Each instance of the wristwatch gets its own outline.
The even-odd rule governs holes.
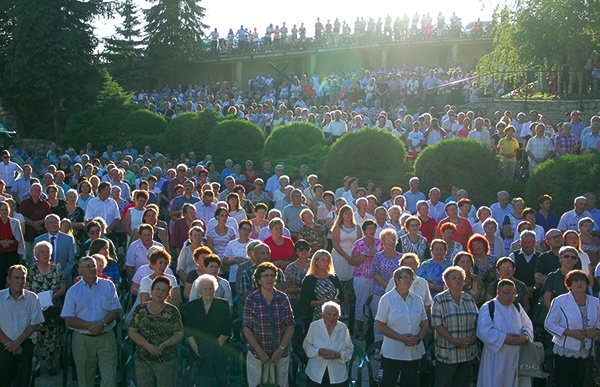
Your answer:
[[[283,351],[285,351],[286,347],[286,346],[281,345],[279,348]]]
[[[104,319],[100,320],[102,321],[103,327],[106,327],[107,325],[106,321]]]

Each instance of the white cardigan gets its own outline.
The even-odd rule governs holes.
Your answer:
[[[349,332],[345,324],[338,321],[330,337],[323,318],[311,323],[306,337],[303,343],[303,347],[309,360],[305,371],[307,376],[313,381],[320,384],[327,368],[329,376],[330,383],[342,383],[348,379],[347,362],[351,359],[354,348]],[[340,353],[340,358],[333,360],[326,360],[317,354],[320,348],[332,350]]]
[[[9,217],[8,219],[10,224],[11,230],[12,233],[17,242],[18,246],[17,247],[17,253],[20,255],[24,255],[25,253],[23,233],[22,232],[19,220],[14,218]]]
[[[552,340],[556,345],[572,350],[576,351],[580,350],[581,341],[569,336],[562,335],[565,330],[579,329],[583,329],[583,323],[579,309],[572,293],[568,293],[557,297],[553,300],[547,317],[545,321],[545,329],[554,336]],[[600,301],[594,297],[586,295],[587,303],[587,308],[588,328],[600,329]],[[592,339],[585,339],[585,348],[589,350],[592,344]]]

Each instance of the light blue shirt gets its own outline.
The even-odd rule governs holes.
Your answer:
[[[97,278],[94,284],[90,287],[83,279],[74,285],[67,291],[61,315],[62,318],[71,317],[77,318],[84,321],[93,322],[101,321],[112,311],[121,309],[115,286],[109,279]],[[104,328],[104,333],[113,328],[116,323],[113,321]],[[84,334],[92,334],[87,330],[76,330]]]
[[[417,212],[416,205],[419,200],[426,200],[425,196],[422,192],[418,191],[414,194],[412,190],[409,190],[402,195],[405,197],[406,205],[406,210],[410,211],[413,215]]]

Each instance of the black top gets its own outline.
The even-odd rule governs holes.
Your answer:
[[[535,286],[535,279],[536,265],[539,258],[539,252],[534,252],[533,256],[529,262],[527,262],[524,255],[521,250],[514,252],[514,258],[516,270],[515,269],[514,277],[524,283],[528,286]]]
[[[303,315],[308,316],[307,320],[310,324],[311,321],[310,316],[312,316],[314,312],[315,307],[310,307],[310,302],[317,300],[315,292],[315,288],[317,281],[317,277],[311,274],[306,276],[302,282],[301,288],[300,299],[300,303],[306,310],[306,314]],[[337,299],[341,302],[345,301],[344,300],[344,291],[340,280],[338,276],[332,273],[328,278],[334,285],[338,291]]]
[[[230,315],[229,306],[227,300],[220,298],[214,298],[208,313],[205,312],[203,300],[199,298],[190,302],[182,307],[182,315],[185,334],[186,337],[194,337],[198,345],[203,342],[216,340],[220,335],[229,336],[231,333]]]

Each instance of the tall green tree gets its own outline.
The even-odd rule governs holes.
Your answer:
[[[11,40],[6,50],[6,63],[3,79],[4,92],[20,117],[25,128],[45,137],[54,137],[64,125],[69,114],[87,102],[95,93],[90,91],[90,84],[97,80],[101,82],[97,69],[94,51],[97,42],[93,34],[92,19],[104,10],[102,0],[55,0],[51,1],[31,0],[5,0],[12,4],[9,17],[16,21],[12,33]]]
[[[145,68],[146,62],[143,53],[144,48],[143,45],[141,21],[138,16],[138,9],[135,4],[134,0],[126,0],[118,7],[117,11],[123,19],[123,23],[119,26],[116,26],[116,33],[112,37],[104,39],[105,47],[102,57],[107,61],[107,67],[114,80],[118,82],[125,88],[129,90],[143,89],[145,80],[148,75]]]
[[[501,12],[501,22],[496,26],[492,52],[480,59],[478,66],[479,72],[484,73],[495,71],[521,71],[528,70],[538,67],[545,69],[558,66],[565,54],[577,56],[585,61],[600,42],[597,25],[600,17],[600,0],[516,0],[512,5],[504,8]]]
[[[174,67],[181,64],[189,63],[199,58],[202,53],[202,39],[205,35],[203,31],[207,27],[202,21],[206,9],[199,5],[200,0],[153,0],[154,5],[146,11],[147,54],[151,75],[156,78],[171,81],[174,74]]]

